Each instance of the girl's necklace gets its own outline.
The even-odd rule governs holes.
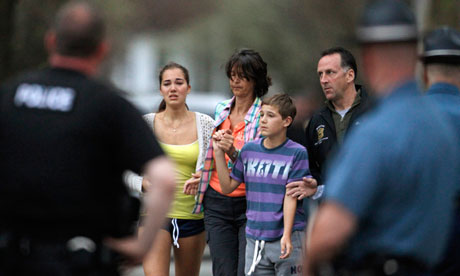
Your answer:
[[[173,132],[177,132],[177,130],[187,118],[187,115],[184,119],[180,120],[177,126],[175,128],[172,123],[171,121],[170,127]],[[166,121],[165,122],[166,124]]]

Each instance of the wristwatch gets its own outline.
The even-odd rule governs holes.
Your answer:
[[[231,153],[231,158],[232,160],[236,160],[238,156],[239,152],[236,148],[232,154]]]

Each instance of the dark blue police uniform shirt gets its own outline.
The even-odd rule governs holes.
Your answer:
[[[372,112],[368,114],[362,124],[351,131],[340,152],[334,160],[328,173],[325,196],[326,200],[337,202],[357,217],[358,229],[348,244],[345,254],[353,261],[357,261],[369,254],[383,254],[409,257],[431,266],[438,261],[445,246],[453,207],[455,183],[458,172],[459,156],[452,150],[457,147],[453,131],[437,108],[425,97],[421,97],[414,82],[409,82],[398,87]]]
[[[434,103],[437,104],[441,112],[444,112],[448,119],[453,125],[457,133],[457,139],[459,139],[458,146],[459,144],[458,154],[460,157],[460,91],[456,86],[446,83],[434,83],[428,90],[426,95],[429,100]],[[454,217],[454,221],[451,227],[451,232],[448,241],[448,245],[442,257],[442,261],[437,268],[436,275],[452,275],[456,274],[455,271],[459,271],[460,265],[458,262],[460,255],[460,206],[457,202],[456,213]],[[457,188],[457,194],[458,202],[460,202],[460,177],[458,177]]]
[[[450,123],[452,123],[457,135],[455,136],[458,140],[457,145],[459,145],[457,148],[460,156],[460,90],[456,86],[446,83],[435,83],[428,89],[426,94],[429,100],[438,106],[439,110],[447,116]],[[457,188],[460,190],[460,176],[459,179]]]
[[[436,104],[441,112],[446,114],[450,121],[454,126],[457,133],[457,136],[460,140],[460,90],[456,86],[446,83],[435,83],[428,89],[426,94],[430,101]]]

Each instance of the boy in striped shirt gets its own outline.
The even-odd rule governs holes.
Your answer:
[[[297,199],[286,195],[286,185],[292,182],[301,181],[303,177],[310,175],[308,167],[308,156],[305,148],[286,137],[286,131],[296,115],[296,108],[288,94],[277,94],[263,101],[260,116],[260,126],[261,134],[264,138],[247,143],[242,149],[235,163],[230,176],[225,162],[224,153],[220,146],[220,140],[226,131],[222,130],[215,133],[213,137],[216,166],[223,193],[230,193],[238,187],[240,183],[246,183],[247,215],[246,236],[246,255],[245,274],[250,275],[266,274],[286,275],[301,274],[300,259],[302,255],[302,242],[306,220],[301,204]]]

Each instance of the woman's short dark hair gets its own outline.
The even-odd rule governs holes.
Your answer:
[[[268,76],[267,71],[267,65],[262,58],[259,53],[253,50],[249,49],[240,49],[235,52],[226,63],[226,73],[228,78],[231,79],[232,70],[235,66],[239,78],[245,78],[249,80],[253,80],[255,84],[254,92],[257,97],[261,97],[268,93],[268,88],[271,84],[271,77]]]
[[[321,57],[328,56],[334,54],[339,54],[341,58],[341,66],[344,70],[348,69],[352,69],[354,72],[354,79],[356,79],[358,72],[356,62],[354,57],[351,52],[342,47],[334,47],[325,50],[321,53]]]
[[[189,74],[188,70],[183,66],[177,63],[173,62],[170,62],[164,66],[160,71],[159,76],[159,85],[161,88],[162,79],[163,81],[163,76],[164,72],[170,69],[179,69],[183,72],[187,85],[190,85],[190,81]],[[160,102],[160,104],[158,108],[158,112],[164,111],[166,108],[166,103],[164,99]],[[186,104],[186,106],[188,110],[188,106]]]

